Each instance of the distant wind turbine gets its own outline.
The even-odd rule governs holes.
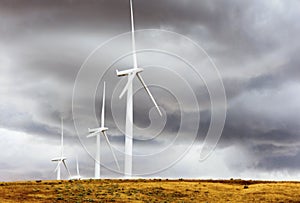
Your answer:
[[[61,119],[61,153],[60,157],[53,158],[51,161],[56,162],[58,162],[57,166],[55,170],[57,173],[57,180],[60,180],[61,179],[60,172],[61,174],[61,169],[60,167],[62,163],[63,163],[63,164],[67,171],[70,177],[71,177],[70,171],[69,170],[65,162],[67,158],[65,156],[64,158],[63,150],[64,152],[63,147],[64,149],[63,144],[63,119]]]
[[[80,180],[81,178],[80,172],[79,171],[79,167],[78,158],[76,155],[76,169],[77,175],[74,176],[69,179],[74,180]]]
[[[127,96],[126,117],[125,140],[125,165],[124,172],[126,176],[131,177],[132,175],[132,160],[133,138],[133,91],[132,82],[136,75],[138,78],[145,90],[154,104],[154,105],[161,117],[163,115],[162,114],[155,100],[140,74],[143,70],[142,68],[138,68],[137,61],[136,49],[135,44],[135,29],[134,25],[133,6],[132,0],[130,0],[131,27],[131,35],[133,55],[133,68],[131,69],[120,71],[117,70],[117,76],[127,76],[128,78],[127,84],[125,86],[119,97],[121,99],[127,90]]]
[[[92,137],[96,136],[96,150],[95,169],[95,179],[99,179],[100,177],[100,134],[102,133],[110,149],[113,156],[115,162],[119,170],[120,170],[120,168],[117,159],[113,150],[110,142],[107,136],[106,132],[108,129],[108,128],[104,126],[105,108],[105,83],[104,81],[103,96],[102,108],[101,117],[101,125],[99,128],[89,129],[88,130],[90,134],[86,137]]]
[[[79,168],[78,157],[76,157],[76,167],[77,175],[77,179],[81,179],[81,174],[80,176]]]
[[[70,177],[70,180],[78,180],[82,179],[81,174],[80,176],[79,167],[78,158],[76,155],[76,170],[77,174],[74,176]]]

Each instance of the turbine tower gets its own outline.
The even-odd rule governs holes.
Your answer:
[[[110,142],[107,136],[106,132],[108,129],[108,128],[104,126],[105,108],[105,83],[104,81],[103,94],[102,108],[101,115],[101,125],[99,128],[89,129],[88,130],[90,134],[86,137],[92,137],[96,136],[96,150],[95,169],[95,179],[99,179],[100,177],[100,134],[102,133],[110,149],[113,156],[115,162],[119,170],[120,170],[120,168],[117,159],[113,150]]]
[[[57,180],[60,180],[61,178],[61,166],[62,162],[67,171],[70,177],[71,177],[71,175],[69,169],[68,169],[66,164],[65,162],[67,158],[65,156],[64,158],[63,151],[63,120],[61,117],[61,153],[60,157],[53,158],[51,161],[56,162],[58,162],[57,166],[55,170],[57,173]]]
[[[80,172],[79,171],[79,167],[78,158],[76,155],[76,168],[77,174],[76,179],[80,180],[81,178]]]
[[[127,84],[125,86],[119,97],[121,99],[126,91],[127,91],[126,117],[125,138],[125,163],[124,172],[125,176],[131,177],[132,175],[132,160],[133,138],[133,91],[132,82],[136,75],[138,78],[145,90],[154,104],[154,105],[158,111],[161,117],[163,115],[162,114],[155,100],[140,74],[143,70],[142,68],[138,68],[136,51],[135,42],[135,31],[133,11],[133,5],[132,0],[130,0],[130,5],[131,27],[131,35],[133,55],[133,68],[128,70],[116,71],[118,77],[123,76],[127,76],[128,78]]]

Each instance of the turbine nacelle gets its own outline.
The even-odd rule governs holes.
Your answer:
[[[107,131],[109,129],[106,127],[98,127],[100,128],[96,128],[90,129],[91,128],[88,129],[89,133],[95,133]]]
[[[50,160],[54,162],[59,161],[63,161],[67,159],[66,157],[58,157],[54,158]]]
[[[132,74],[136,74],[141,72],[145,69],[141,68],[131,68],[133,69],[129,69],[120,71],[116,70],[117,75],[118,77],[125,76]]]
[[[141,68],[134,68],[132,69],[121,71],[116,70],[118,76],[128,76],[128,80],[121,93],[119,96],[120,100],[124,95],[127,90],[128,92],[128,88],[131,87],[132,89],[132,82],[136,75],[137,77],[141,83],[144,88],[146,92],[149,96],[157,110],[160,116],[162,116],[162,114],[156,102],[149,89],[145,83],[141,75],[139,74],[144,70]],[[130,96],[132,96],[131,94]]]

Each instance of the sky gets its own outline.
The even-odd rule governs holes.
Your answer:
[[[207,1],[183,0],[134,0],[134,10],[138,64],[145,69],[141,74],[163,112],[163,117],[159,116],[139,82],[134,80],[134,144],[133,173],[135,177],[223,179],[234,178],[280,180],[300,180],[300,60],[298,56],[300,49],[299,0],[267,0],[211,0]],[[71,174],[76,174],[76,157],[78,157],[81,176],[89,178],[94,175],[95,139],[87,137],[87,128],[97,127],[99,123],[103,83],[106,82],[106,124],[109,129],[108,134],[121,166],[121,171],[117,170],[105,140],[101,138],[101,176],[108,178],[123,178],[124,155],[125,98],[118,98],[127,78],[116,76],[115,69],[124,70],[132,67],[129,0],[27,0],[0,0],[0,149],[0,181],[44,179],[56,179],[55,164],[50,160],[60,154],[60,118],[64,117],[64,151]],[[208,156],[201,160],[202,149],[210,141],[216,145]],[[68,173],[62,168],[62,177],[68,179]]]

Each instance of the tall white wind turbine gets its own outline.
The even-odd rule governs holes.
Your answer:
[[[64,152],[63,147],[63,119],[61,119],[61,152],[60,157],[53,158],[51,161],[56,162],[58,162],[57,166],[55,170],[57,173],[57,180],[60,180],[61,178],[61,167],[60,169],[61,164],[63,164],[67,171],[70,177],[71,177],[70,171],[69,170],[65,162],[67,158],[64,155],[63,150]]]
[[[104,81],[103,96],[102,106],[101,119],[101,125],[99,128],[89,129],[88,130],[90,134],[86,137],[92,137],[96,136],[96,150],[95,169],[95,178],[98,179],[100,178],[100,134],[102,133],[110,149],[113,156],[115,162],[119,170],[120,170],[120,168],[117,159],[113,150],[110,142],[107,136],[106,132],[108,129],[108,128],[104,126],[105,112],[105,83]]]
[[[127,97],[126,116],[125,139],[125,166],[124,170],[125,176],[131,177],[132,175],[132,160],[133,138],[133,91],[132,82],[136,75],[138,78],[145,90],[154,104],[154,105],[161,117],[163,115],[162,114],[155,100],[140,74],[143,70],[142,68],[138,68],[136,51],[135,42],[135,31],[133,11],[133,5],[132,0],[130,0],[130,4],[131,26],[131,35],[133,55],[133,68],[131,69],[119,71],[117,69],[117,76],[128,76],[128,80],[127,83],[124,88],[119,97],[121,99],[126,91],[127,91]]]

